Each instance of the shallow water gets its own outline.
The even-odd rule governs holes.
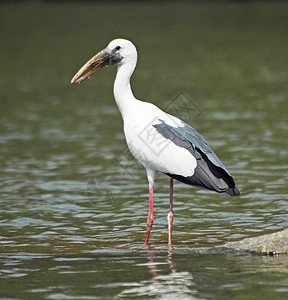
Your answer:
[[[287,227],[287,180],[288,176],[287,123],[288,44],[287,39],[288,7],[285,3],[190,4],[159,3],[155,4],[33,3],[0,5],[1,39],[0,99],[1,103],[0,135],[1,189],[0,236],[0,297],[10,299],[100,299],[104,298],[217,299],[285,299],[288,292],[288,261],[286,257],[261,257],[249,255],[223,255],[199,254],[197,249],[219,245],[226,242],[277,231]],[[127,37],[136,44],[139,54],[139,61],[132,83],[137,98],[146,99],[191,124],[202,133],[233,175],[242,197],[227,197],[175,183],[175,199],[173,237],[174,250],[167,248],[167,215],[169,207],[169,180],[164,176],[159,176],[155,189],[155,219],[150,239],[150,248],[143,245],[148,211],[148,190],[145,172],[131,157],[126,147],[122,130],[122,120],[112,97],[112,84],[116,69],[105,69],[80,85],[71,86],[69,82],[80,66],[115,37]]]

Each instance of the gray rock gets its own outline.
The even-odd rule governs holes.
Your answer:
[[[288,229],[286,229],[278,232],[257,237],[247,238],[240,241],[230,242],[225,244],[221,246],[216,247],[219,251],[216,252],[221,252],[221,249],[225,251],[239,251],[243,252],[244,251],[254,253],[267,255],[268,254],[272,255],[277,254],[288,254]]]

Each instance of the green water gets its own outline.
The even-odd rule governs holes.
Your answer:
[[[228,254],[210,255],[197,253],[198,249],[280,230],[288,226],[287,207],[288,152],[287,148],[288,74],[288,4],[279,2],[250,3],[166,2],[153,3],[57,2],[0,3],[0,165],[1,171],[0,192],[0,299],[101,299],[105,298],[212,299],[286,299],[288,292],[288,260],[286,256],[272,257]],[[145,171],[132,160],[124,141],[121,117],[113,100],[112,89],[116,68],[106,68],[80,85],[72,86],[69,81],[83,63],[117,37],[129,38],[138,48],[139,60],[132,82],[134,93],[138,98],[152,102],[171,113],[180,116],[202,133],[233,175],[242,195],[238,198],[230,198],[176,183],[173,234],[174,250],[167,248],[167,215],[169,208],[169,180],[163,176],[158,177],[155,189],[155,219],[150,239],[150,248],[143,245],[148,211],[148,189]]]

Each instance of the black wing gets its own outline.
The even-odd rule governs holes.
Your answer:
[[[238,188],[236,188],[233,178],[223,164],[204,139],[194,128],[185,123],[183,127],[173,127],[165,123],[165,121],[159,119],[160,123],[153,125],[160,134],[166,138],[169,139],[178,146],[185,148],[197,159],[197,166],[193,175],[189,177],[187,177],[177,174],[171,174],[167,173],[167,175],[175,179],[190,185],[207,189],[233,196],[240,195]]]

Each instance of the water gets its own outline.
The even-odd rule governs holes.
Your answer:
[[[284,3],[191,4],[187,3],[127,4],[81,3],[45,3],[30,2],[22,4],[11,3],[1,4],[0,91],[1,111],[0,128],[1,196],[0,297],[7,299],[101,299],[105,298],[212,299],[286,299],[288,291],[288,257],[261,257],[250,255],[220,254],[200,254],[198,250],[232,241],[277,231],[287,227],[287,179],[288,175],[287,150],[287,96],[288,44],[287,40],[288,6]],[[176,183],[173,236],[174,250],[167,248],[167,221],[169,180],[164,176],[159,176],[155,189],[155,219],[150,239],[150,248],[143,245],[148,211],[148,190],[145,171],[132,160],[125,144],[122,129],[122,121],[112,96],[112,84],[116,71],[112,68],[103,70],[80,85],[71,86],[70,81],[80,66],[115,37],[128,37],[138,46],[139,60],[132,82],[135,96],[152,102],[187,121],[202,133],[232,173],[242,194],[239,198],[229,198]]]

